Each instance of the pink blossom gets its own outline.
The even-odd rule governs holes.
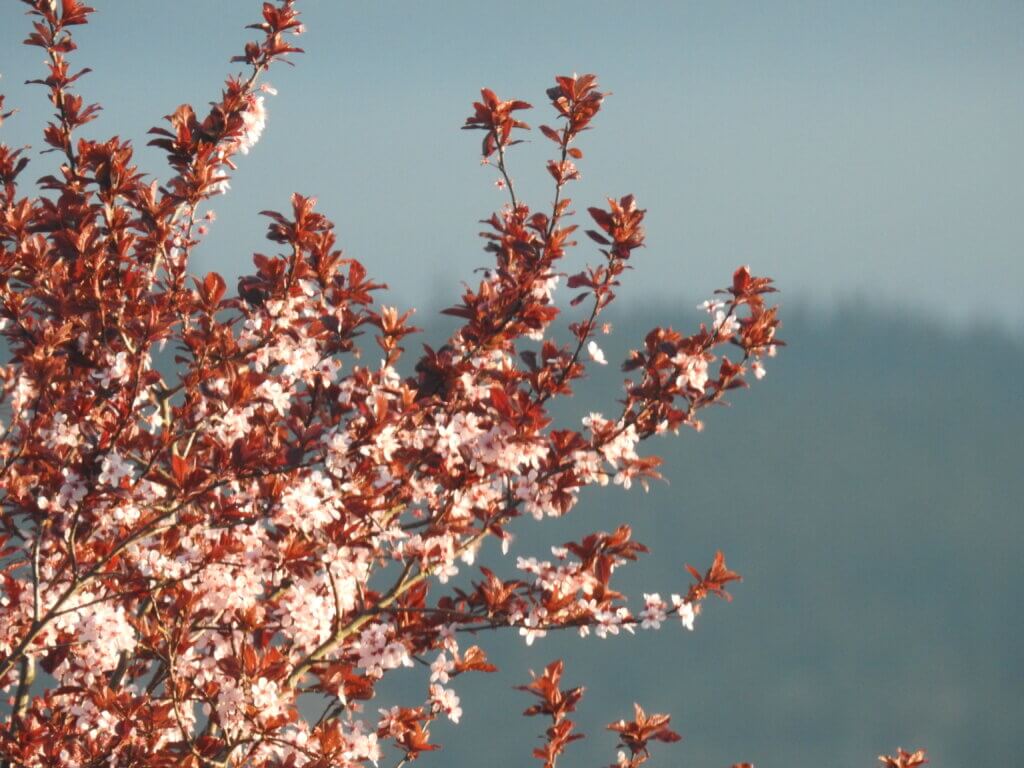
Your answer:
[[[454,690],[444,688],[439,685],[433,684],[430,688],[431,701],[442,711],[446,714],[453,723],[458,723],[462,715],[462,711],[459,698],[456,694]]]
[[[699,392],[703,393],[709,377],[709,360],[703,355],[690,355],[679,353],[671,360],[680,372],[676,381],[676,386],[682,388],[687,386]]]
[[[671,599],[673,604],[677,610],[677,613],[683,626],[688,630],[693,631],[696,614],[692,603],[683,599],[677,594],[672,594]]]
[[[542,627],[548,611],[542,608],[532,610],[526,617],[519,631],[520,636],[524,637],[527,646],[531,646],[536,638],[542,638],[546,636],[547,630]]]
[[[247,107],[241,114],[243,125],[243,131],[238,140],[237,147],[242,154],[248,154],[250,150],[260,139],[266,123],[266,113],[263,96],[250,98]]]

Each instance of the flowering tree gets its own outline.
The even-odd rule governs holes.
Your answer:
[[[202,241],[211,199],[226,192],[237,156],[251,151],[265,125],[263,72],[293,52],[302,29],[293,0],[264,4],[257,36],[235,60],[244,66],[203,116],[184,104],[150,133],[173,169],[167,182],[148,181],[135,167],[129,142],[77,140],[73,133],[98,113],[72,89],[86,70],[71,70],[72,29],[93,11],[76,0],[25,0],[33,26],[26,43],[45,50],[50,65],[42,80],[56,114],[42,133],[60,168],[38,180],[38,195],[19,196],[17,182],[29,161],[22,150],[0,145],[0,320],[9,358],[0,370],[3,423],[0,427],[0,684],[9,698],[0,733],[0,757],[6,766],[349,766],[393,756],[402,763],[438,747],[429,730],[434,719],[460,719],[457,676],[495,670],[475,638],[486,631],[518,631],[528,645],[554,629],[604,636],[657,628],[671,617],[691,630],[705,600],[738,579],[721,554],[667,600],[653,591],[634,609],[611,582],[616,569],[646,551],[626,525],[551,549],[553,560],[517,559],[520,578],[504,579],[485,567],[466,573],[488,538],[509,551],[514,526],[569,513],[584,485],[630,485],[657,477],[658,458],[637,453],[641,441],[685,427],[701,429],[701,411],[764,372],[761,359],[776,352],[777,311],[764,303],[772,282],[740,267],[728,288],[704,305],[711,318],[692,335],[655,327],[622,365],[629,376],[616,414],[591,413],[579,429],[554,426],[547,407],[555,397],[570,396],[589,365],[607,364],[596,339],[602,315],[643,236],[644,212],[630,195],[589,210],[599,261],[567,279],[580,318],[556,330],[559,264],[576,233],[565,188],[579,176],[577,139],[603,106],[595,76],[559,77],[547,93],[557,118],[540,131],[554,143],[554,203],[535,212],[517,197],[506,162],[528,105],[484,90],[464,128],[482,131],[482,162],[495,166],[510,202],[486,222],[485,245],[494,267],[447,312],[462,323],[441,349],[426,348],[404,377],[398,373],[411,313],[373,302],[380,285],[338,249],[333,226],[306,196],[293,195],[289,213],[268,212],[268,236],[281,253],[255,256],[255,269],[230,296],[221,275],[190,276],[188,255]],[[537,699],[525,713],[551,719],[537,756],[548,768],[578,735],[570,718],[583,689],[561,689],[562,662],[556,660],[523,688]],[[652,742],[678,741],[667,717],[635,706],[633,717],[610,724],[621,740],[618,766],[640,766]],[[364,705],[386,674],[423,663],[423,695],[417,701]],[[372,335],[382,357],[378,365],[359,365],[359,335]],[[921,766],[924,754],[902,752],[882,760],[895,768]],[[174,362],[153,363],[166,346]]]

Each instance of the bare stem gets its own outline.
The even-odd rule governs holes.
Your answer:
[[[504,178],[510,197],[512,208],[516,210],[518,203],[512,179],[508,173],[505,161],[504,146],[496,132],[493,132],[497,147],[498,159],[498,167]]]

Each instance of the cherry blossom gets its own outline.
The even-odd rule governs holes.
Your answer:
[[[518,529],[573,513],[586,486],[645,484],[660,477],[645,440],[702,424],[704,409],[764,374],[761,361],[781,348],[772,282],[741,267],[689,336],[666,327],[653,328],[622,363],[626,382],[579,423],[563,424],[553,403],[570,395],[591,364],[610,363],[594,336],[612,331],[602,316],[643,252],[645,211],[631,194],[586,207],[592,262],[570,275],[563,260],[577,244],[570,191],[580,174],[580,141],[605,103],[595,75],[559,76],[546,92],[555,124],[539,126],[555,156],[545,167],[554,181],[551,202],[534,208],[518,195],[509,164],[530,104],[483,89],[463,127],[483,135],[478,149],[508,201],[482,223],[486,268],[444,312],[458,322],[446,340],[423,345],[409,311],[377,298],[384,286],[341,249],[334,225],[308,196],[292,194],[286,211],[263,211],[269,245],[231,291],[222,275],[193,273],[212,197],[229,192],[235,169],[269,130],[264,73],[294,53],[302,28],[295,0],[266,2],[216,101],[200,110],[183,103],[150,132],[150,145],[168,161],[167,173],[137,168],[131,142],[82,137],[99,108],[85,102],[72,34],[93,12],[78,0],[26,0],[31,22],[26,42],[47,52],[42,85],[56,114],[42,134],[58,160],[26,198],[17,186],[29,156],[0,143],[0,326],[7,356],[0,368],[0,554],[0,687],[12,703],[0,733],[0,759],[10,766],[358,766],[396,752],[403,764],[440,747],[430,727],[440,719],[461,723],[460,675],[494,672],[486,650],[488,633],[508,632],[537,647],[559,630],[597,639],[657,629],[673,617],[691,631],[698,613],[738,577],[719,552],[706,572],[688,566],[690,582],[665,602],[652,585],[635,602],[617,586],[619,572],[648,552],[626,524],[553,546],[549,560],[525,550]],[[549,766],[579,734],[570,719],[583,687],[562,688],[563,664],[554,662],[524,688],[536,699],[527,713],[551,720],[536,756]],[[637,706],[634,720],[612,723],[631,768],[646,759],[648,741],[673,741],[667,715],[647,715]],[[417,698],[405,701],[388,683],[397,674],[421,682]]]

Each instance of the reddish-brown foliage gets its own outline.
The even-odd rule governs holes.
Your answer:
[[[644,240],[644,211],[630,194],[589,209],[599,259],[568,277],[572,306],[588,304],[563,330],[553,294],[575,231],[565,187],[579,176],[577,140],[599,113],[604,99],[594,75],[559,77],[547,93],[558,122],[540,129],[558,148],[547,169],[556,184],[550,207],[535,211],[517,198],[505,161],[529,104],[483,91],[464,127],[483,131],[482,160],[495,163],[510,203],[487,219],[482,237],[493,268],[449,310],[462,324],[440,349],[425,348],[403,377],[397,369],[412,335],[411,312],[376,303],[382,285],[338,248],[334,227],[309,197],[293,194],[288,212],[264,211],[276,255],[255,254],[253,271],[231,292],[220,274],[191,275],[188,264],[239,157],[254,147],[266,123],[264,71],[300,49],[292,43],[302,29],[294,0],[264,3],[256,37],[234,61],[243,65],[206,112],[181,104],[150,135],[169,163],[170,178],[157,182],[134,166],[132,143],[118,138],[94,142],[74,135],[100,112],[75,91],[87,69],[72,70],[72,27],[86,23],[93,9],[74,0],[25,0],[32,23],[26,43],[47,53],[43,86],[55,111],[42,136],[58,164],[27,197],[18,187],[30,159],[25,150],[0,145],[0,324],[8,349],[0,374],[0,684],[12,701],[0,731],[0,756],[6,766],[337,766],[370,763],[390,749],[404,762],[441,747],[429,730],[439,716],[458,722],[462,709],[450,681],[465,673],[495,671],[481,646],[460,643],[460,634],[513,628],[529,643],[556,629],[603,636],[657,627],[671,615],[690,629],[705,599],[738,579],[720,552],[683,595],[648,594],[636,612],[612,583],[614,572],[647,551],[626,525],[554,548],[554,561],[518,558],[520,578],[504,579],[486,567],[464,576],[487,539],[509,547],[514,526],[571,512],[582,486],[656,479],[659,460],[636,452],[643,440],[687,426],[701,428],[700,411],[764,372],[761,362],[779,347],[771,281],[740,267],[694,334],[655,327],[622,365],[628,376],[618,413],[588,415],[581,428],[553,424],[548,401],[569,394],[589,366],[607,363],[597,341],[599,319]],[[525,714],[551,718],[538,758],[550,767],[578,734],[570,718],[583,688],[562,689],[559,660],[523,688],[539,700]],[[651,741],[677,741],[667,715],[648,715],[637,705],[633,721],[611,724],[625,750],[618,765],[640,765]],[[368,708],[384,675],[418,662],[430,667],[422,699]],[[378,366],[359,363],[367,334],[384,356]],[[924,757],[901,752],[888,765],[912,768]]]

